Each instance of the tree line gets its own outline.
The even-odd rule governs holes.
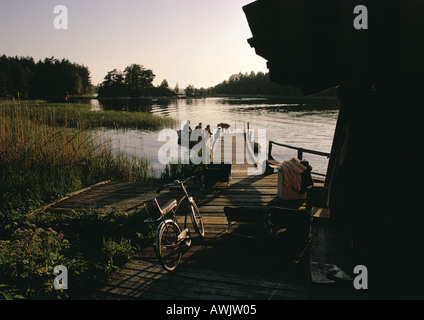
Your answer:
[[[302,95],[300,89],[295,88],[292,86],[282,86],[271,81],[270,78],[269,73],[259,72],[257,73],[253,72],[247,73],[240,73],[229,76],[229,79],[222,82],[214,87],[214,92],[217,94],[243,94],[266,95],[298,96]]]
[[[156,76],[151,69],[147,69],[139,64],[132,64],[127,66],[123,72],[116,69],[109,71],[100,85],[98,91],[99,98],[120,97],[160,96],[176,96],[176,93],[169,88],[169,84],[165,78],[159,86],[154,86],[153,82]]]
[[[270,81],[269,73],[258,72],[256,73],[253,71],[249,73],[240,73],[231,75],[228,80],[226,80],[210,88],[196,88],[192,85],[188,85],[185,89],[186,96],[192,97],[196,96],[215,95],[225,94],[226,95],[270,95],[293,96],[300,96],[302,95],[300,90],[291,86],[282,86]]]
[[[181,92],[178,83],[172,90],[165,78],[159,86],[154,86],[153,82],[155,78],[153,71],[138,64],[133,64],[125,68],[123,72],[116,69],[109,71],[100,85],[98,92],[100,98],[105,97],[121,97],[158,96],[175,96]],[[257,72],[253,72],[248,73],[240,73],[232,75],[228,79],[214,86],[207,88],[197,88],[190,84],[183,90],[186,97],[200,97],[223,94],[228,95],[269,95],[292,96],[302,96],[300,89],[295,88],[291,86],[281,86],[270,81],[269,73]]]
[[[89,69],[83,65],[72,63],[67,59],[58,60],[53,57],[36,62],[30,57],[8,57],[3,54],[0,58],[0,98],[6,98],[19,97],[25,99],[43,99],[58,98],[62,99],[69,96],[79,96],[92,93],[92,87]],[[166,79],[158,86],[152,85],[155,78],[153,71],[138,64],[131,64],[125,68],[123,72],[116,69],[108,72],[98,88],[98,98],[119,97],[165,96],[177,96],[181,91],[177,83],[174,89],[170,88]],[[269,73],[259,72],[246,73],[232,74],[228,79],[214,86],[207,88],[196,88],[190,84],[183,91],[187,97],[201,97],[213,95],[268,95],[291,96],[302,96],[300,89],[289,86],[282,86],[271,82]]]
[[[4,54],[0,58],[0,98],[10,99],[16,97],[27,99],[61,99],[71,96],[79,96],[91,93],[91,86],[90,71],[86,66],[71,62],[67,59],[60,60],[53,57],[44,59],[37,62],[31,57],[8,57]]]

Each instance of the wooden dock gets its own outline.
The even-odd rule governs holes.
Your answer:
[[[189,300],[245,300],[249,299],[264,300],[308,299],[309,266],[308,247],[306,243],[300,245],[292,239],[283,236],[270,240],[237,237],[226,233],[227,222],[223,210],[224,206],[283,206],[298,207],[303,205],[302,201],[284,202],[277,197],[277,174],[249,176],[246,171],[253,165],[244,164],[232,164],[232,174],[230,186],[220,184],[212,188],[192,188],[205,225],[205,238],[200,238],[193,232],[192,247],[185,251],[181,264],[176,271],[169,273],[163,270],[156,257],[152,247],[144,248],[133,260],[112,276],[106,285],[95,292],[95,299]],[[115,182],[94,187],[58,203],[47,210],[58,212],[94,207],[100,210],[109,210],[113,206],[118,206],[127,212],[134,212],[136,206],[144,200],[157,196],[155,191],[163,183],[123,182]],[[173,196],[172,192],[164,190],[158,197],[161,204]],[[237,151],[233,148],[233,159]]]

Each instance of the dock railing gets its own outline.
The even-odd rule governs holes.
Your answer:
[[[268,150],[268,161],[271,160],[275,160],[272,156],[272,149],[273,145],[284,147],[290,149],[297,150],[297,157],[299,160],[303,160],[303,156],[306,152],[306,154],[311,154],[326,157],[327,159],[330,157],[330,153],[323,152],[319,151],[296,147],[290,145],[279,143],[273,141],[269,141]],[[313,174],[325,177],[326,175],[321,173],[313,172],[311,173]],[[270,170],[269,166],[267,164],[267,170]]]

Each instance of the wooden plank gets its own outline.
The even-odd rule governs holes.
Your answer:
[[[238,181],[243,181],[262,180],[266,181],[271,180],[275,180],[278,178],[278,174],[274,173],[276,174],[264,175],[248,175],[246,174],[242,176],[241,175],[239,176],[233,175],[232,178],[232,182],[235,183],[240,182]]]
[[[275,199],[277,197],[274,195],[263,195],[259,193],[251,193],[249,194],[245,194],[227,195],[218,197],[214,197],[203,199],[202,198],[201,203],[221,202],[228,202],[235,201],[237,202],[244,201],[248,203],[253,202],[269,202]]]
[[[240,282],[234,283],[219,281],[207,277],[203,274],[190,273],[179,271],[174,274],[159,274],[145,273],[138,275],[134,278],[134,282],[144,285],[149,284],[167,291],[180,293],[184,299],[196,299],[219,300],[235,299],[238,300],[250,300],[257,299],[262,300],[270,298],[272,296],[279,298],[294,299],[305,299],[305,292],[282,290],[278,288],[268,288],[261,286],[257,286],[253,287]],[[224,279],[228,281],[229,277]]]
[[[32,215],[39,212],[42,212],[48,209],[49,208],[54,206],[64,201],[77,195],[85,192],[94,188],[110,183],[110,181],[104,181],[89,187],[81,189],[77,191],[73,192],[66,196],[54,202],[37,209],[30,213],[29,215]]]
[[[248,164],[233,164],[229,188],[222,184],[210,189],[188,186],[189,193],[195,197],[205,226],[205,237],[201,238],[193,232],[192,247],[185,251],[181,266],[173,273],[166,273],[158,263],[152,247],[142,251],[139,258],[134,259],[134,263],[127,264],[120,272],[113,275],[108,283],[98,291],[98,298],[115,299],[201,299],[224,300],[235,299],[239,300],[252,299],[305,299],[307,295],[306,279],[292,279],[299,285],[289,284],[282,279],[296,255],[295,249],[287,241],[275,243],[241,242],[226,234],[227,221],[223,208],[228,205],[242,206],[289,205],[277,198],[277,174],[254,176],[247,176],[247,169],[254,166]],[[134,182],[112,183],[75,196],[53,206],[48,209],[59,213],[70,210],[78,210],[84,207],[96,206],[101,210],[111,210],[113,205],[117,205],[123,210],[130,212],[145,199],[156,197],[156,190],[163,182],[146,183]],[[162,192],[159,196],[160,201],[171,197],[175,199],[177,194],[167,191]],[[233,162],[237,156],[233,147]]]
[[[246,186],[245,187],[241,186],[233,185],[225,191],[225,195],[229,195],[241,193],[244,194],[251,192],[252,192],[252,189]],[[263,187],[258,189],[257,189],[253,192],[259,192],[262,194],[277,194],[277,187]],[[204,195],[202,194],[211,195],[215,195],[208,190],[204,190],[206,191],[201,191],[197,194]]]
[[[317,218],[325,219],[329,219],[330,215],[330,209],[328,208],[322,208],[312,207],[311,212],[312,217]]]
[[[157,264],[151,264],[147,266],[145,262],[139,261],[128,265],[112,278],[107,287],[109,291],[114,286],[119,289],[114,291],[119,294],[123,289],[128,288],[134,292],[126,292],[126,294],[136,296],[137,293],[142,293],[138,298],[155,296],[159,293],[166,297],[168,295],[173,298],[175,292],[179,292],[179,298],[186,299],[205,299],[222,300],[233,299],[237,300],[254,299],[260,299],[262,300],[271,298],[282,299],[305,299],[306,295],[306,289],[304,286],[287,284],[277,280],[271,281],[253,276],[238,273],[195,268],[183,264],[175,273],[167,273]],[[101,292],[108,291],[102,288]]]

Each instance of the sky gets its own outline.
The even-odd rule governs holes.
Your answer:
[[[95,85],[101,82],[108,71],[115,69],[123,71],[127,65],[136,63],[152,70],[156,76],[154,84],[158,86],[165,78],[172,89],[177,83],[181,89],[191,84],[197,88],[214,86],[238,72],[267,72],[266,61],[257,55],[247,42],[252,35],[242,8],[254,0],[68,0],[0,0],[0,53],[9,56],[31,56],[37,61],[46,57],[65,58],[73,62],[87,66],[91,73],[92,83]],[[55,29],[54,22],[61,13],[54,13],[54,8],[59,5],[66,6],[68,13],[68,29]]]

